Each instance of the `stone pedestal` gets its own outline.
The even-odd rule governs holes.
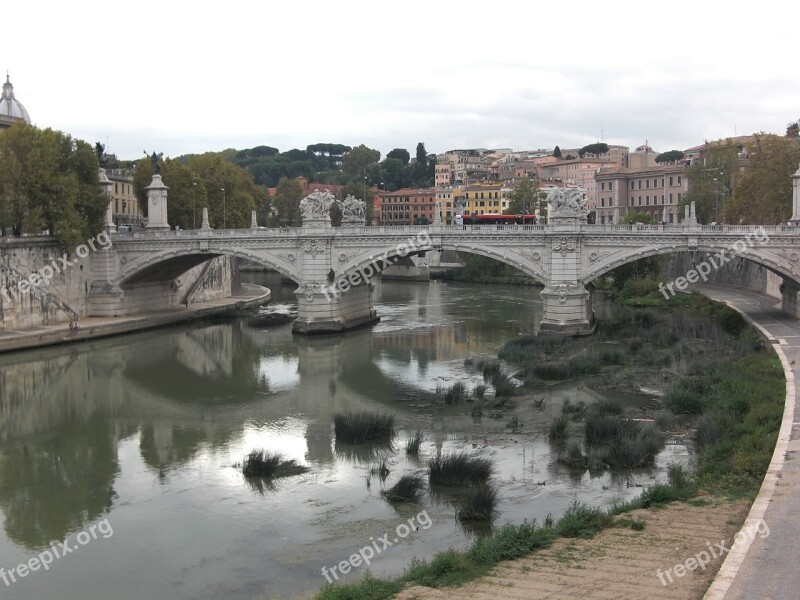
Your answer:
[[[800,166],[797,171],[792,176],[793,202],[793,208],[791,222],[795,224],[800,224]]]
[[[103,192],[108,198],[108,203],[104,217],[104,230],[108,233],[116,232],[116,227],[113,221],[113,200],[111,190],[113,183],[108,178],[104,168],[99,168],[98,176]]]
[[[592,306],[592,293],[579,283],[559,284],[546,286],[541,293],[543,304],[543,316],[540,326],[539,334],[589,335],[593,333],[597,325]]]
[[[166,230],[170,229],[167,219],[167,193],[168,187],[164,185],[160,174],[157,173],[153,175],[150,185],[144,189],[147,191],[147,224],[146,228],[150,230]]]

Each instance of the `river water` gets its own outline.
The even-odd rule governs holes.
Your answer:
[[[381,481],[367,476],[381,456],[336,446],[331,421],[336,412],[359,410],[390,411],[400,430],[393,451],[385,455],[389,466],[388,486],[404,472],[424,470],[425,460],[439,452],[463,449],[494,459],[502,499],[495,525],[561,515],[574,497],[598,507],[639,494],[635,484],[663,480],[667,464],[690,460],[687,446],[672,443],[657,457],[657,468],[619,475],[576,473],[557,463],[546,434],[548,423],[560,414],[563,397],[575,401],[612,397],[634,405],[651,399],[641,394],[600,391],[596,378],[566,382],[535,391],[545,406],[532,409],[532,396],[517,400],[521,430],[508,429],[508,417],[473,419],[470,404],[443,406],[435,397],[436,386],[462,381],[473,387],[483,379],[463,365],[466,357],[494,357],[504,342],[535,331],[542,312],[537,289],[452,283],[383,282],[376,287],[376,307],[382,321],[371,328],[323,338],[292,336],[291,323],[253,327],[243,319],[187,325],[81,344],[0,356],[0,565],[6,572],[50,550],[52,541],[65,541],[73,550],[44,568],[4,581],[0,572],[1,599],[214,599],[290,597],[317,589],[326,582],[320,569],[335,565],[388,532],[393,541],[397,526],[424,510],[431,522],[379,553],[370,568],[375,575],[397,575],[414,556],[424,558],[449,546],[462,547],[482,531],[460,525],[448,497],[425,497],[420,506],[393,507],[380,498]],[[257,447],[280,451],[310,467],[309,473],[280,480],[273,489],[252,489],[233,465]],[[250,274],[248,279],[274,290],[269,312],[292,312],[293,290],[272,274]],[[405,457],[405,439],[418,428],[425,434],[419,461]],[[694,337],[720,335],[711,325],[691,322]],[[595,306],[601,318],[616,309],[598,300]],[[365,569],[359,567],[347,577],[360,577]]]

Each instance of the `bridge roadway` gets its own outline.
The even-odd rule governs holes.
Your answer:
[[[692,221],[677,225],[590,225],[583,223],[557,225],[399,226],[349,226],[335,227],[306,224],[298,228],[221,230],[158,231],[112,235],[113,248],[92,255],[93,282],[90,294],[91,313],[100,317],[164,308],[158,303],[175,303],[169,295],[172,282],[188,269],[218,255],[234,256],[267,266],[298,283],[298,316],[294,330],[303,333],[340,331],[378,320],[372,301],[370,278],[403,257],[435,250],[453,250],[490,257],[510,265],[541,282],[544,313],[540,331],[573,334],[591,333],[595,325],[590,282],[617,267],[645,257],[684,251],[696,252],[697,261],[716,266],[735,254],[761,264],[784,278],[783,310],[797,316],[800,292],[800,229],[786,226],[705,226]]]
[[[800,571],[797,567],[797,550],[800,545],[800,520],[797,515],[800,504],[800,463],[797,459],[800,448],[800,404],[795,382],[800,375],[800,321],[781,313],[778,300],[756,293],[736,289],[703,285],[696,290],[716,300],[725,302],[738,310],[767,336],[781,359],[787,379],[787,393],[783,419],[774,453],[764,481],[745,523],[744,528],[762,518],[769,528],[768,537],[755,536],[749,545],[733,548],[706,594],[703,600],[788,600],[800,597]]]

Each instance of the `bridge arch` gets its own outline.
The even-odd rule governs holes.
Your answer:
[[[731,250],[731,244],[698,243],[697,245],[646,246],[613,254],[598,261],[585,272],[582,282],[588,284],[618,267],[649,257],[685,252],[700,253],[704,255],[703,260],[713,261],[712,266],[721,263],[722,258],[717,256],[723,251],[726,258],[734,256]],[[800,256],[800,246],[795,254],[796,258],[789,256],[783,256],[763,246],[755,245],[746,247],[745,252],[735,254],[735,257],[751,261],[764,267],[782,277],[790,279],[800,284],[800,263],[796,263]],[[706,255],[711,255],[710,260]]]
[[[435,243],[426,247],[413,248],[408,251],[400,251],[404,244],[395,244],[360,253],[348,260],[335,271],[337,279],[346,279],[355,273],[362,272],[371,264],[380,264],[382,260],[388,262],[390,266],[403,258],[414,256],[433,251],[450,250],[477,255],[493,259],[513,267],[536,280],[543,285],[547,284],[548,277],[541,265],[530,256],[525,256],[521,252],[507,248],[496,248],[485,244],[467,243],[458,243],[447,241]]]
[[[168,281],[177,277],[194,267],[207,261],[220,256],[229,256],[247,260],[277,271],[283,276],[299,284],[302,280],[301,276],[293,265],[286,260],[268,253],[259,253],[240,248],[223,248],[201,252],[194,248],[164,250],[124,264],[120,270],[114,283],[121,288],[128,287],[140,283],[159,281]]]

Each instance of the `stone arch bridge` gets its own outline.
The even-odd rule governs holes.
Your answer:
[[[335,228],[322,219],[304,221],[304,227],[272,229],[255,227],[241,230],[213,230],[206,227],[190,231],[152,230],[130,234],[111,234],[113,246],[91,254],[93,280],[90,292],[90,314],[111,316],[140,311],[142,305],[130,302],[142,286],[166,290],[159,298],[169,295],[169,287],[183,272],[216,256],[233,256],[269,267],[297,283],[298,315],[294,328],[301,333],[342,331],[377,320],[370,279],[397,260],[435,250],[453,250],[490,257],[512,266],[541,282],[544,308],[541,331],[577,334],[592,332],[595,322],[592,304],[592,281],[614,268],[642,258],[678,252],[698,252],[709,272],[735,255],[753,261],[783,277],[783,309],[797,317],[800,288],[800,228],[785,226],[699,226],[691,211],[680,225],[590,225],[576,220],[548,225],[414,226],[381,227],[346,224]],[[702,281],[704,268],[698,265],[697,270],[687,274],[688,282]],[[671,289],[678,292],[687,282],[678,278]]]

